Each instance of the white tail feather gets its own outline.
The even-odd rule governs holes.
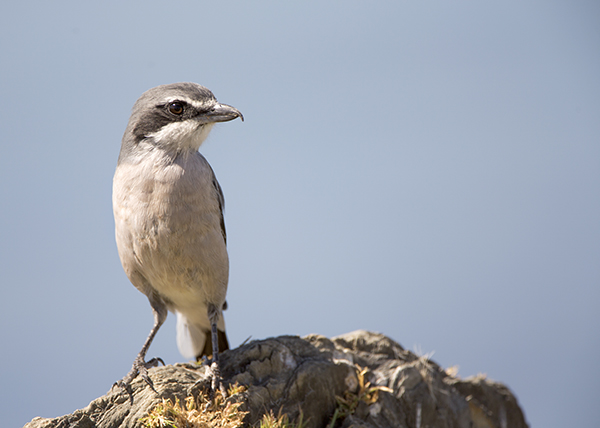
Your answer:
[[[180,352],[186,359],[194,359],[201,353],[204,348],[206,337],[206,332],[189,323],[186,317],[179,312],[176,312],[177,320],[177,344]]]

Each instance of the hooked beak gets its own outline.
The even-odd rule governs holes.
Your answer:
[[[205,113],[201,116],[202,122],[207,123],[227,122],[236,119],[238,116],[242,121],[244,120],[243,116],[241,112],[235,108],[226,104],[217,103],[213,108]]]

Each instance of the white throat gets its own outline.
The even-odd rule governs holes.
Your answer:
[[[186,150],[197,151],[205,140],[213,127],[214,123],[200,124],[192,118],[181,122],[174,122],[166,125],[158,131],[147,135],[146,138],[152,138],[157,145],[168,150],[170,149],[178,151]]]

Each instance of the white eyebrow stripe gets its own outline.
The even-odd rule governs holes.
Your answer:
[[[209,105],[205,102],[197,101],[184,96],[171,96],[173,97],[168,97],[165,101],[167,102],[165,103],[170,103],[174,101],[183,101],[192,106],[199,109],[206,109]]]

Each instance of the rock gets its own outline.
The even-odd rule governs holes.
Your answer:
[[[461,379],[448,373],[428,358],[415,355],[384,335],[363,331],[357,331],[330,339],[317,335],[303,337],[285,336],[252,342],[221,354],[223,379],[230,384],[238,383],[245,386],[243,409],[248,412],[244,421],[249,427],[257,424],[265,413],[286,414],[292,422],[302,416],[307,428],[329,427],[333,420],[335,427],[359,427],[370,428],[399,427],[524,428],[528,426],[515,398],[506,386],[480,377]],[[187,363],[149,369],[158,395],[139,378],[133,382],[133,405],[127,395],[116,389],[93,401],[85,408],[68,415],[51,419],[35,418],[24,428],[106,428],[143,426],[139,420],[164,399],[184,401],[191,393],[195,396],[209,383],[205,366]]]

